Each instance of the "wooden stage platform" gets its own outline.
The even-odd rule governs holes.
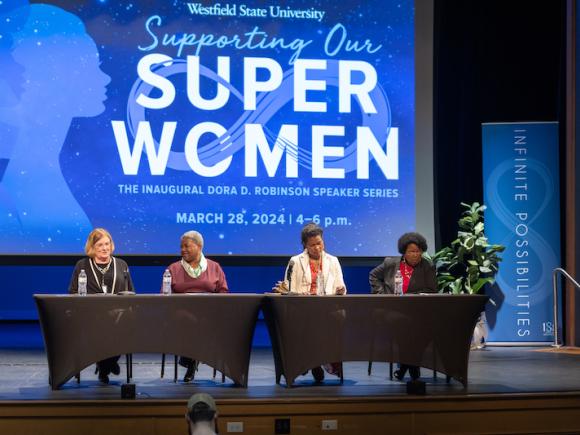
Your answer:
[[[291,434],[445,434],[449,433],[506,434],[580,434],[580,355],[569,352],[541,352],[536,348],[506,347],[490,347],[471,352],[468,388],[455,381],[448,384],[440,374],[435,380],[430,370],[422,369],[422,378],[426,383],[426,396],[407,395],[405,383],[389,380],[387,363],[375,363],[369,376],[366,362],[344,363],[344,383],[327,374],[324,384],[314,386],[310,375],[299,377],[293,389],[276,385],[271,349],[253,349],[248,389],[236,388],[230,380],[222,384],[219,375],[213,380],[211,368],[202,364],[193,383],[173,382],[173,358],[169,358],[165,378],[160,378],[161,356],[148,354],[134,355],[133,376],[137,394],[134,400],[120,399],[125,367],[121,364],[122,376],[114,377],[109,385],[100,385],[91,367],[82,372],[80,385],[71,379],[61,390],[52,391],[48,384],[46,357],[41,350],[0,350],[0,434],[24,435],[29,434],[124,434],[187,434],[184,419],[186,399],[196,391],[211,393],[218,402],[220,434],[228,433],[228,427],[243,425],[243,434],[266,434],[283,433],[288,423]],[[336,425],[337,430],[323,430],[323,425]]]

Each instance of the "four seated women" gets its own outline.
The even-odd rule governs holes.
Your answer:
[[[273,290],[277,292],[311,295],[342,295],[347,293],[340,264],[337,258],[325,252],[322,227],[312,223],[304,226],[301,232],[301,243],[305,251],[291,258],[286,269],[285,280],[277,283]],[[388,257],[378,266],[371,271],[369,277],[372,293],[394,293],[394,281],[396,272],[401,271],[403,293],[436,292],[437,286],[434,266],[422,256],[427,249],[427,242],[422,235],[412,232],[402,235],[397,244],[401,258]],[[103,228],[96,228],[90,233],[85,248],[87,257],[77,261],[69,287],[69,293],[78,293],[78,278],[82,269],[87,273],[87,292],[91,294],[98,293],[119,293],[125,291],[134,291],[126,261],[112,257],[114,245],[111,235]],[[171,293],[225,293],[229,291],[225,275],[220,265],[216,262],[206,258],[203,253],[204,238],[198,231],[188,231],[181,236],[181,259],[168,267],[171,277]],[[119,374],[118,356],[97,362],[99,381],[109,383],[109,373]],[[188,382],[194,378],[196,362],[189,358],[181,357],[180,364],[188,368],[183,381]],[[400,381],[408,370],[414,380],[420,376],[418,367],[401,364],[395,375]],[[325,364],[327,372],[340,376],[342,368],[340,363]],[[311,370],[315,381],[320,383],[324,378],[322,367],[316,367]]]

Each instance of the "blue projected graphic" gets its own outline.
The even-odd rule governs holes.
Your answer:
[[[204,233],[207,254],[260,255],[287,255],[299,249],[299,229],[310,220],[324,226],[327,249],[341,256],[380,256],[389,254],[399,235],[415,227],[414,86],[414,6],[390,1],[355,2],[287,1],[282,7],[276,2],[172,2],[123,3],[99,0],[72,5],[66,1],[0,4],[0,63],[3,73],[0,84],[0,254],[80,254],[91,227],[103,226],[113,234],[118,251],[124,254],[173,254],[179,235],[192,228]]]

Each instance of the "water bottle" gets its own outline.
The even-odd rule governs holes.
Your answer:
[[[319,271],[318,275],[317,276],[317,295],[325,295],[325,293],[323,283],[322,271]]]
[[[164,273],[163,272],[162,291],[163,295],[167,295],[171,294],[171,286],[172,278],[169,269],[166,269]]]
[[[87,275],[84,269],[81,269],[81,270],[78,277],[78,294],[81,296],[86,296],[87,294]]]
[[[399,269],[397,269],[395,274],[394,283],[395,283],[394,290],[394,294],[399,296],[403,295],[403,278],[401,273]]]

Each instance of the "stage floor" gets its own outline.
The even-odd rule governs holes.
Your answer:
[[[340,385],[338,378],[327,374],[323,384],[314,385],[310,374],[298,378],[293,388],[275,385],[275,375],[271,349],[254,349],[252,353],[248,389],[236,388],[228,378],[222,385],[220,374],[213,380],[211,367],[202,364],[193,382],[185,384],[180,380],[186,369],[180,368],[180,378],[177,383],[173,383],[173,357],[168,355],[164,378],[160,379],[161,355],[137,354],[133,357],[133,381],[136,385],[137,399],[185,399],[198,390],[208,392],[218,399],[280,399],[322,397],[378,397],[406,395],[406,385],[402,382],[389,380],[387,363],[373,363],[371,376],[367,374],[368,362],[348,362],[344,364],[344,384]],[[429,369],[421,369],[422,380],[426,382],[427,395],[443,396],[530,393],[580,392],[580,355],[538,351],[542,348],[516,347],[489,347],[482,350],[472,351],[470,357],[468,386],[465,390],[460,383],[454,380],[448,384],[441,374],[434,380]],[[125,358],[121,358],[121,376],[112,376],[110,385],[103,385],[98,382],[93,366],[82,372],[80,385],[73,378],[58,391],[52,391],[48,384],[48,372],[45,354],[42,350],[0,350],[0,401],[73,400],[107,400],[120,398],[120,388],[125,378]]]

